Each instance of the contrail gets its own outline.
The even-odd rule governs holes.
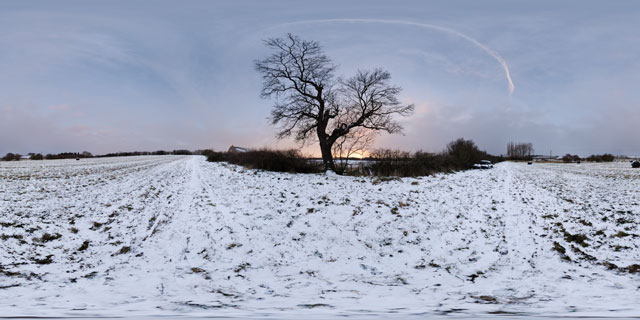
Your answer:
[[[504,70],[508,83],[509,94],[511,95],[515,88],[510,75],[509,67],[503,57],[490,48],[476,40],[456,30],[435,25],[413,22],[398,20],[374,19],[348,19],[324,19],[299,21],[281,24],[275,27],[289,26],[288,25],[312,24],[338,22],[349,23],[371,23],[390,24],[414,26],[439,31],[457,36],[470,42],[484,51],[498,62]]]

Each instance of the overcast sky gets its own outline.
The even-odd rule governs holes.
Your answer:
[[[533,142],[537,154],[604,153],[640,155],[640,1],[379,1],[339,1],[0,1],[0,153],[87,151],[98,153],[139,150],[212,148],[221,150],[232,144],[250,147],[293,147],[292,141],[277,141],[267,119],[273,101],[259,99],[261,81],[252,62],[269,54],[261,39],[283,36],[289,32],[320,43],[339,68],[338,75],[350,76],[358,69],[384,68],[391,72],[393,83],[403,88],[402,101],[416,104],[416,114],[403,120],[405,135],[381,135],[375,146],[438,152],[450,141],[459,137],[473,139],[481,148],[495,154],[505,153],[507,141]]]

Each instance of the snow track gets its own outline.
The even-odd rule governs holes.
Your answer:
[[[226,164],[207,163],[202,156],[156,156],[81,160],[27,161],[0,164],[0,316],[16,316],[247,315],[291,317],[301,313],[319,315],[433,315],[444,314],[473,315],[497,313],[553,315],[638,316],[640,312],[639,243],[640,173],[623,163],[570,165],[502,163],[492,170],[472,171],[415,179],[391,180],[337,176],[281,174],[249,170]]]

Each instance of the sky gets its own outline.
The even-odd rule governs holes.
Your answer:
[[[448,142],[461,137],[474,140],[480,148],[494,154],[505,154],[508,141],[532,142],[537,154],[578,154],[584,156],[599,153],[640,155],[639,125],[640,121],[640,1],[333,1],[4,1],[0,2],[0,153],[112,152],[142,150],[205,149],[225,150],[230,146],[286,148],[297,146],[292,140],[277,140],[268,119],[273,100],[260,99],[261,79],[252,62],[270,54],[262,40],[292,33],[319,43],[338,68],[337,75],[348,77],[359,70],[382,68],[391,72],[393,84],[402,87],[401,101],[417,106],[414,115],[399,119],[405,128],[403,134],[379,135],[374,147],[440,152]],[[314,145],[304,148],[306,154],[318,154]]]

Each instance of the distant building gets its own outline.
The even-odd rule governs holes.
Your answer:
[[[561,161],[561,157],[559,156],[541,155],[536,155],[532,156],[532,158],[533,161],[544,161],[557,162]]]
[[[243,152],[247,152],[250,150],[247,148],[239,147],[232,145],[233,146],[229,147],[228,152],[231,153]]]

